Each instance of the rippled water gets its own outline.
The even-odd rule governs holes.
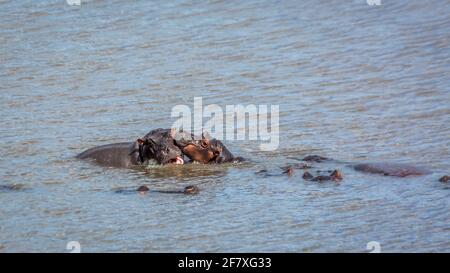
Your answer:
[[[324,252],[344,251],[364,252],[368,241],[379,241],[383,252],[450,251],[449,185],[436,181],[449,172],[450,158],[450,5],[448,1],[382,1],[382,6],[370,6],[364,1],[169,1],[83,1],[80,7],[66,5],[65,0],[41,1],[4,1],[0,3],[0,185],[16,185],[15,190],[0,190],[0,252],[29,251],[66,252],[67,241],[79,241],[83,252],[225,251]],[[170,127],[174,120],[170,116],[171,108],[178,104],[192,105],[194,96],[203,96],[203,104],[272,104],[280,106],[280,148],[273,152],[262,152],[253,141],[227,141],[227,145],[233,153],[251,159],[250,163],[234,166],[191,165],[171,167],[154,167],[141,171],[104,168],[73,159],[76,154],[95,145],[132,140],[157,127]],[[299,170],[292,176],[263,176],[254,173],[264,168],[274,175],[281,172],[279,167],[294,163],[306,154],[320,154],[346,162],[391,161],[426,166],[433,174],[402,179],[358,173],[343,165],[320,167],[341,169],[345,178],[341,184],[304,182]],[[199,195],[116,193],[121,189],[133,189],[144,184],[156,190],[180,189],[191,184],[200,186]]]

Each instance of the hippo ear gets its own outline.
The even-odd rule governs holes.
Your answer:
[[[145,149],[149,151],[152,155],[153,154],[155,153],[155,149],[156,143],[151,138],[147,138],[141,139],[140,138],[136,140],[137,145],[138,143],[140,154],[142,154],[144,150]],[[146,148],[143,146],[146,145]],[[143,160],[142,158],[141,160]]]
[[[171,137],[178,143],[184,143],[184,145],[186,145],[194,140],[194,135],[186,131],[174,129],[172,129],[170,133]]]
[[[179,130],[175,128],[171,128],[169,132],[169,136],[174,139],[179,139],[182,137],[181,133],[182,135],[183,131],[179,131]]]
[[[210,140],[211,138],[210,134],[206,131],[202,132],[202,139],[205,139]]]
[[[154,140],[151,138],[146,138],[142,139],[140,138],[135,141],[140,145],[148,144],[152,144],[154,145],[156,144]]]

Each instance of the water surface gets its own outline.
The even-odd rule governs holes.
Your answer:
[[[264,251],[283,252],[365,252],[368,241],[379,241],[384,252],[450,251],[449,185],[437,182],[439,177],[450,172],[450,158],[450,4],[446,1],[382,1],[383,6],[368,6],[365,1],[180,1],[83,1],[80,7],[68,6],[64,0],[25,1],[0,1],[0,185],[17,185],[16,190],[0,190],[0,252],[65,252],[68,241],[79,241],[84,252]],[[141,171],[106,168],[75,160],[76,154],[96,145],[133,140],[155,128],[172,126],[171,109],[178,104],[192,105],[195,96],[202,96],[204,104],[272,104],[280,106],[280,148],[272,152],[260,152],[258,143],[250,141],[227,141],[227,145],[233,153],[251,159],[251,163],[235,166],[201,166],[153,167]],[[345,176],[343,182],[318,184],[302,180],[300,170],[291,177],[255,175],[262,168],[276,175],[282,166],[294,163],[307,154],[319,154],[347,162],[388,161],[421,165],[432,171],[430,175],[403,179],[358,173],[343,165],[321,167],[340,168]],[[118,189],[133,189],[144,184],[156,190],[182,189],[186,185],[198,185],[201,193],[193,196],[161,193],[137,194],[119,194]]]

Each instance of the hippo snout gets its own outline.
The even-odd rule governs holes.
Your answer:
[[[216,163],[239,162],[245,161],[244,160],[244,158],[240,157],[234,157],[234,156],[225,146],[220,140],[214,139],[209,141],[211,142],[209,143],[214,155],[214,160],[212,160]]]

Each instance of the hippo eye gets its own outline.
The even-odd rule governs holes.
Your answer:
[[[208,147],[208,143],[206,141],[202,141],[201,143],[201,147],[203,148],[207,148]]]

